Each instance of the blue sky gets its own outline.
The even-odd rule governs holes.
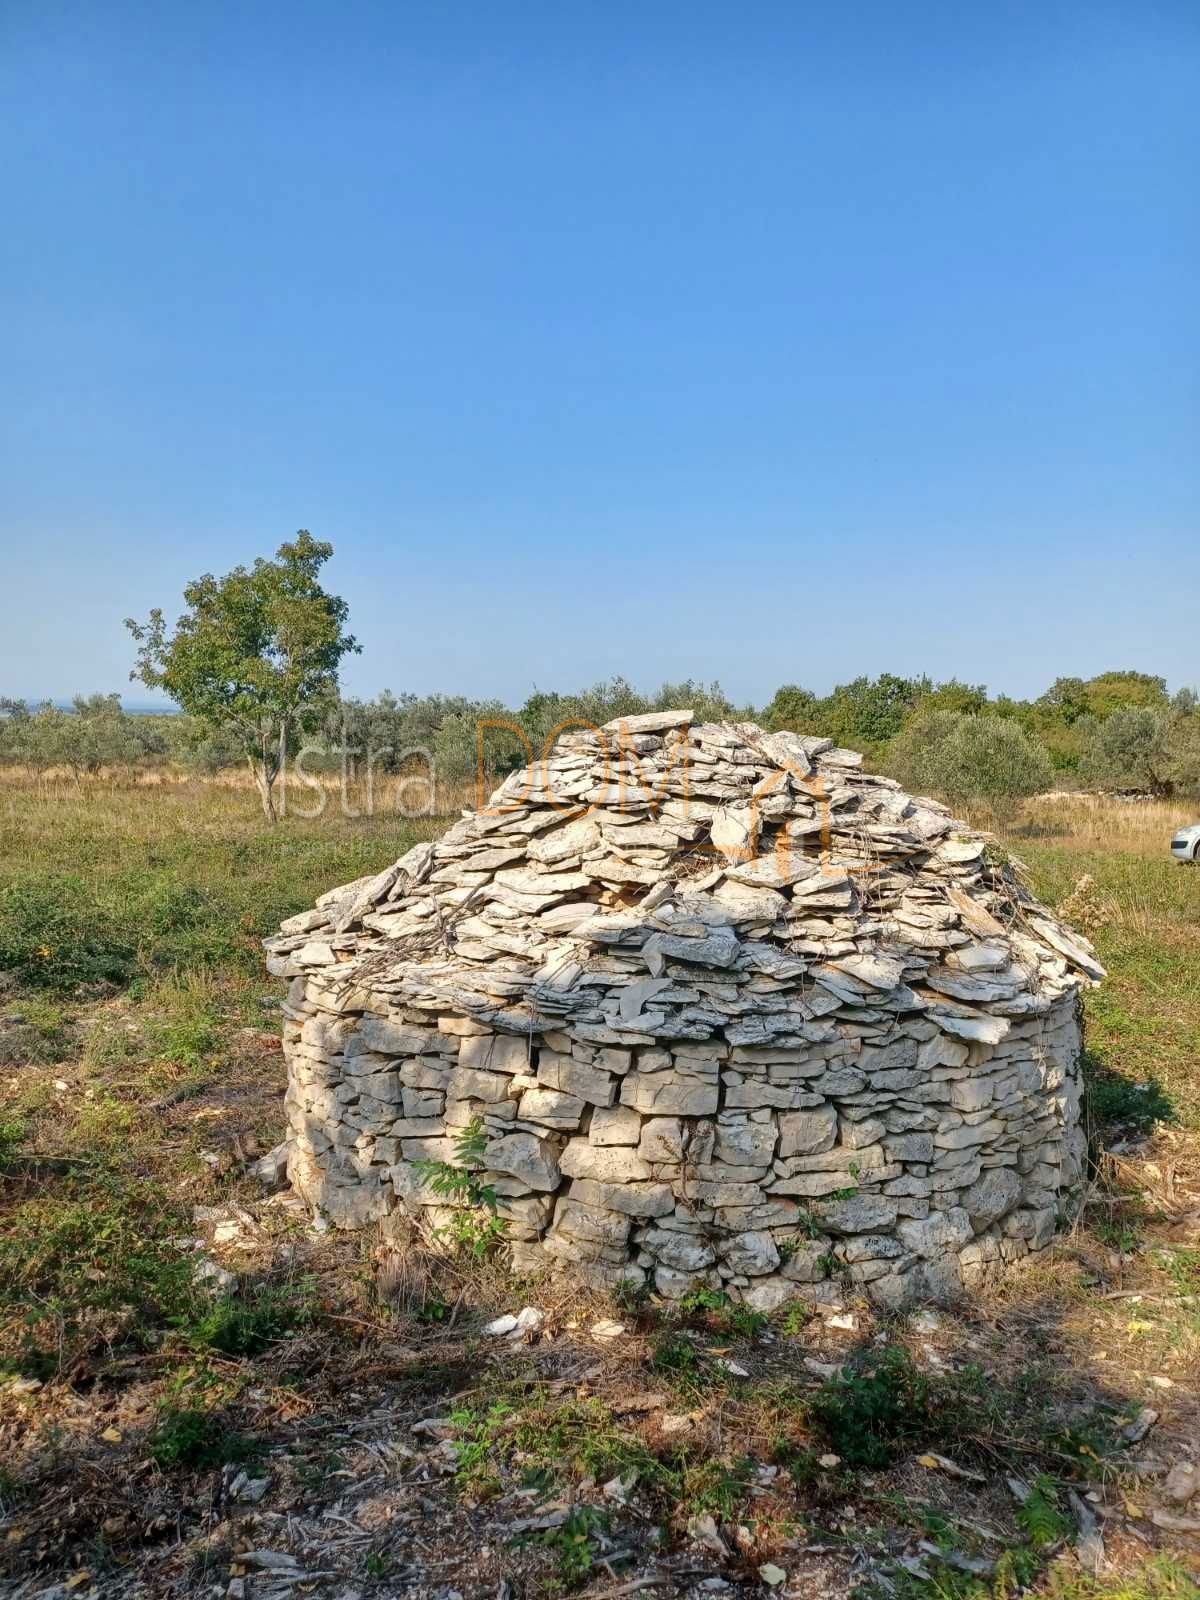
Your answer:
[[[619,671],[644,685],[695,674],[760,703],[784,680],[823,689],[864,671],[927,671],[1035,694],[1057,675],[1133,666],[1194,684],[1200,561],[1200,11],[1191,3],[622,4],[190,4],[6,0],[0,8],[0,354],[0,694],[124,688],[132,651],[120,619],[160,604],[173,616],[185,580],[270,551],[302,525],[336,545],[328,582],[347,597],[364,653],[347,667],[349,689],[439,689],[521,700],[532,687],[572,687]]]

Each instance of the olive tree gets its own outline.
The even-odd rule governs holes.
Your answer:
[[[1197,783],[1199,724],[1196,713],[1184,708],[1186,701],[1179,710],[1168,711],[1148,706],[1127,706],[1087,725],[1082,770],[1087,778],[1101,788],[1145,790],[1157,796],[1169,796],[1179,789],[1192,791]]]
[[[152,688],[161,688],[206,729],[235,738],[257,785],[266,818],[276,821],[274,787],[291,742],[316,723],[337,686],[341,658],[360,647],[343,629],[349,612],[344,600],[323,590],[318,575],[334,549],[301,529],[292,542],[280,545],[274,560],[259,558],[250,569],[240,565],[219,579],[207,573],[184,588],[185,612],[169,634],[162,611],[154,608],[147,623],[125,622],[139,646],[137,665],[130,676]]]
[[[890,744],[888,755],[890,769],[912,790],[943,795],[955,803],[984,802],[991,804],[1035,794],[1052,786],[1054,773],[1048,755],[1012,719],[988,715],[970,715],[952,712],[934,712],[915,718]]]

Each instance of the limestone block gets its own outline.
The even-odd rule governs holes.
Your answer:
[[[963,1192],[960,1202],[976,1232],[980,1232],[1010,1211],[1020,1200],[1022,1189],[1021,1182],[1015,1171],[1007,1167],[998,1167],[985,1172]]]
[[[527,1090],[522,1094],[518,1108],[518,1116],[522,1121],[538,1123],[553,1129],[569,1132],[578,1129],[585,1107],[585,1102],[580,1098],[551,1089],[536,1087]]]
[[[571,1182],[569,1197],[600,1208],[618,1211],[634,1217],[660,1217],[672,1213],[675,1208],[675,1197],[670,1186],[664,1183],[641,1183],[611,1184],[592,1180],[576,1179]]]
[[[923,1221],[910,1219],[899,1221],[895,1233],[910,1250],[928,1260],[944,1255],[947,1251],[955,1251],[972,1238],[973,1230],[966,1210],[955,1208],[948,1211],[933,1213]]]
[[[634,1070],[622,1081],[620,1095],[621,1102],[645,1115],[664,1116],[711,1116],[717,1112],[719,1101],[719,1090],[716,1083],[701,1082],[677,1073],[666,1073],[646,1075]]]
[[[506,1173],[526,1184],[533,1190],[556,1190],[561,1180],[561,1172],[552,1146],[528,1133],[515,1133],[487,1142],[484,1153],[484,1159],[488,1167],[500,1173]]]
[[[783,1158],[820,1153],[831,1150],[836,1142],[838,1133],[838,1114],[832,1106],[824,1105],[814,1109],[785,1113],[779,1117],[780,1134],[779,1155]]]
[[[599,1070],[571,1056],[544,1051],[540,1057],[537,1074],[538,1080],[544,1086],[573,1095],[594,1106],[609,1107],[614,1101],[617,1080],[607,1072]]]
[[[531,1041],[528,1037],[504,1034],[487,1034],[464,1037],[459,1041],[458,1060],[460,1068],[496,1073],[516,1073],[526,1071],[531,1059]]]
[[[628,1147],[612,1146],[605,1147],[595,1146],[582,1139],[576,1139],[569,1142],[563,1151],[559,1163],[562,1173],[569,1177],[593,1180],[602,1183],[619,1184],[649,1180],[652,1175],[650,1165],[641,1159],[636,1151]]]
[[[780,1255],[775,1241],[771,1233],[749,1231],[721,1239],[717,1251],[724,1266],[734,1273],[757,1277],[773,1272],[780,1266]]]
[[[600,1146],[638,1146],[644,1125],[643,1120],[636,1111],[623,1105],[615,1105],[611,1107],[597,1107],[592,1112],[588,1134],[591,1143]]]

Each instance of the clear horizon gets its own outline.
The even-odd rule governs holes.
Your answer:
[[[160,605],[173,620],[187,580],[271,553],[302,526],[336,547],[325,582],[348,600],[363,653],[342,674],[347,694],[444,691],[520,704],[535,687],[569,690],[621,673],[641,688],[694,675],[759,706],[787,681],[824,691],[861,674],[926,672],[1032,698],[1058,677],[1131,667],[1193,686],[1200,541],[1199,299],[1200,13],[1182,4],[891,8],[659,6],[577,11],[529,3],[405,12],[366,2],[336,15],[315,4],[142,8],[14,0],[0,21],[1,192],[11,229],[0,262],[6,380],[0,400],[1,693],[127,692],[134,649],[121,621]]]

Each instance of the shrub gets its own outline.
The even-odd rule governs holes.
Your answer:
[[[1083,757],[1079,767],[1086,779],[1102,789],[1149,789],[1152,795],[1169,795],[1174,788],[1173,761],[1174,720],[1168,712],[1148,706],[1124,706],[1102,721],[1089,719],[1083,734]]]
[[[189,1326],[188,1333],[192,1344],[235,1358],[258,1355],[272,1343],[286,1337],[309,1320],[311,1315],[309,1285],[302,1285],[298,1291],[267,1287],[251,1298],[231,1294],[217,1301]]]
[[[231,1461],[244,1460],[253,1454],[252,1442],[228,1427],[218,1414],[191,1407],[171,1406],[164,1408],[150,1442],[148,1455],[163,1470],[186,1468],[197,1470],[217,1467]]]
[[[154,719],[130,716],[122,710],[118,695],[94,694],[85,698],[77,696],[70,711],[46,703],[30,714],[6,717],[5,737],[0,743],[0,756],[9,760],[20,760],[40,768],[67,767],[77,781],[96,774],[105,765],[127,766],[161,753],[166,746]]]
[[[838,1377],[826,1383],[809,1404],[809,1419],[822,1430],[832,1450],[849,1466],[880,1468],[889,1464],[897,1452],[925,1434],[932,1423],[930,1386],[901,1346],[890,1346],[880,1354],[871,1353],[858,1368],[844,1368]]]
[[[892,742],[888,751],[888,767],[907,787],[917,792],[940,794],[957,803],[976,801],[993,802],[1035,794],[1052,786],[1054,774],[1048,755],[1012,719],[987,715],[966,715],[953,712],[935,712],[915,718]]]
[[[65,874],[43,873],[26,876],[0,889],[0,968],[12,972],[29,987],[67,992],[82,984],[125,981],[133,972],[136,957],[133,943],[109,912],[94,902],[81,878]]]

